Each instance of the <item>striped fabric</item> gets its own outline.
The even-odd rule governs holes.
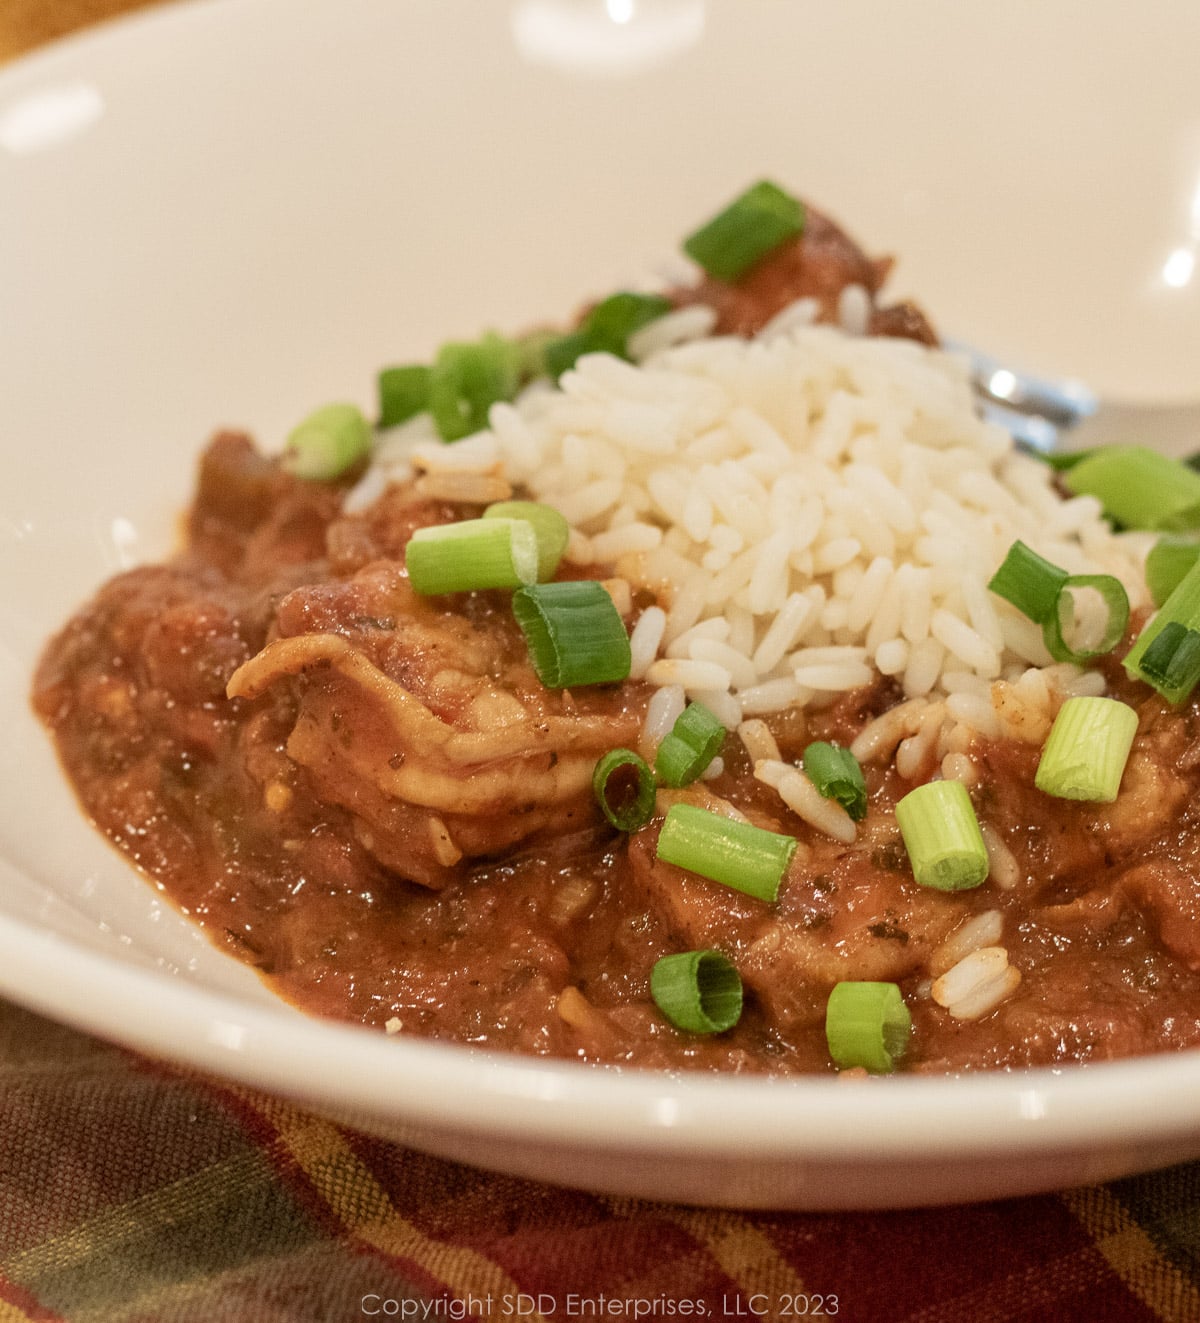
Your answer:
[[[558,1190],[475,1171],[357,1134],[256,1092],[166,1068],[0,1003],[0,1323],[35,1320],[93,1323],[326,1323],[367,1319],[511,1318],[525,1323],[572,1318],[840,1319],[874,1323],[990,1323],[1001,1320],[1200,1320],[1200,1164],[1061,1195],[960,1209],[855,1215],[757,1214],[700,1210]]]

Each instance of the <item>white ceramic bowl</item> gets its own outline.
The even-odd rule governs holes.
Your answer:
[[[616,1073],[403,1041],[304,1018],[273,999],[249,972],[214,952],[82,819],[26,701],[32,664],[44,637],[110,571],[168,549],[201,443],[220,424],[246,425],[270,447],[299,415],[328,398],[370,399],[375,368],[490,325],[515,329],[645,272],[689,226],[755,176],[772,175],[839,217],[874,250],[900,254],[896,292],[917,292],[942,328],[1026,364],[1132,398],[1180,399],[1198,392],[1200,289],[1190,276],[1200,238],[1200,10],[1177,5],[1043,4],[1035,8],[921,1],[780,4],[770,0],[327,0],[212,0],[157,10],[50,49],[0,73],[0,438],[9,467],[0,491],[0,671],[7,731],[0,747],[0,991],[103,1036],[288,1095],[429,1151],[548,1180],[679,1200],[778,1207],[886,1206],[992,1197],[1100,1179],[1200,1154],[1200,1057],[1194,1054],[1058,1073],[846,1085]]]

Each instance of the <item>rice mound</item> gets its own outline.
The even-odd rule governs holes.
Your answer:
[[[427,418],[394,430],[380,446],[374,468],[350,497],[349,506],[368,504],[388,480],[435,468],[503,480],[563,512],[574,531],[567,555],[577,563],[608,563],[633,586],[654,592],[660,608],[643,612],[633,631],[635,674],[708,702],[730,727],[751,716],[822,701],[885,675],[894,677],[908,698],[984,692],[996,680],[1016,681],[1030,668],[1053,667],[1038,627],[986,589],[993,573],[1018,537],[1070,573],[1112,573],[1126,586],[1133,609],[1149,604],[1143,571],[1147,537],[1113,533],[1094,497],[1062,498],[1049,467],[1015,449],[1009,434],[977,417],[965,364],[958,356],[904,340],[856,336],[830,326],[788,325],[753,340],[706,337],[651,350],[636,364],[604,354],[585,355],[555,386],[541,382],[491,411],[488,430],[446,448],[433,438]]]

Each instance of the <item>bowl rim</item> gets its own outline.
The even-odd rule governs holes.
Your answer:
[[[853,1082],[831,1077],[721,1076],[599,1066],[576,1061],[530,1057],[404,1037],[302,1014],[284,1002],[255,1004],[99,954],[17,920],[0,916],[0,991],[19,1004],[177,1066],[204,1070],[305,1104],[383,1123],[573,1147],[741,1158],[853,1158],[864,1162],[1087,1148],[1200,1134],[1200,1050],[1097,1064],[956,1076],[904,1076]]]

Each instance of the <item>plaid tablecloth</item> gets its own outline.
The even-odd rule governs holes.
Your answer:
[[[163,1066],[0,1003],[0,1322],[65,1320],[77,1323],[319,1323],[366,1319],[715,1319],[833,1319],[867,1323],[970,1323],[1200,1320],[1200,1164],[1104,1186],[1002,1204],[902,1213],[817,1215],[716,1212],[562,1191],[465,1168],[357,1134],[248,1089]],[[88,22],[153,0],[0,0],[0,60]]]
[[[251,1090],[165,1067],[10,1007],[0,1007],[0,1319],[112,1323],[335,1323],[368,1319],[712,1319],[835,1319],[866,1323],[991,1323],[995,1321],[1200,1320],[1200,1164],[1102,1187],[985,1206],[878,1214],[757,1214],[702,1210],[557,1190],[444,1162],[349,1131]]]

